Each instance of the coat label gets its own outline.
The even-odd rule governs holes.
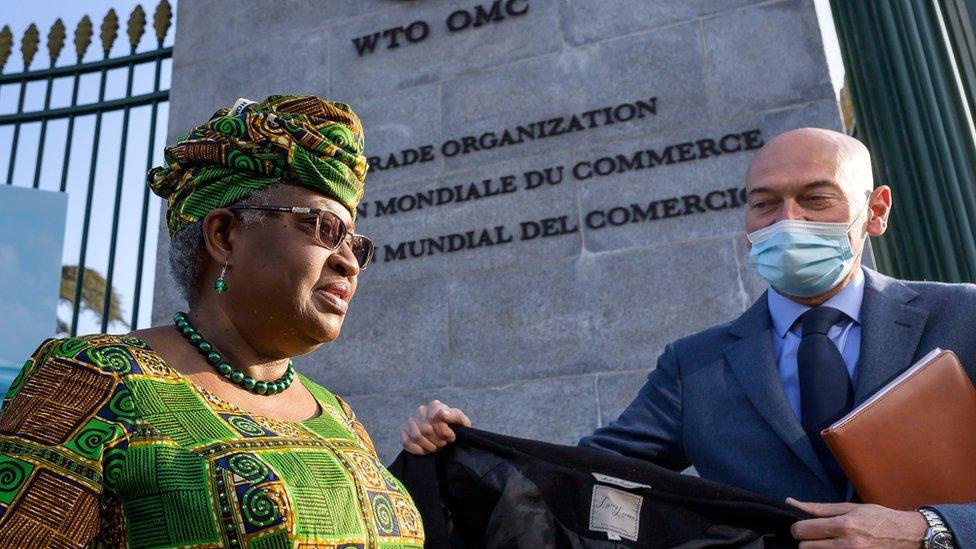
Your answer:
[[[592,475],[596,480],[605,484],[611,484],[630,489],[645,488],[649,489],[652,488],[650,485],[638,483],[594,472],[593,471]]]
[[[593,530],[616,534],[624,538],[634,541],[638,540],[640,513],[643,497],[603,485],[594,485],[590,511],[589,528]]]

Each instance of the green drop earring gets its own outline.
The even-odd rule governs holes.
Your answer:
[[[225,279],[227,264],[225,263],[218,278],[216,279],[214,287],[217,294],[221,294],[227,292],[227,285]]]

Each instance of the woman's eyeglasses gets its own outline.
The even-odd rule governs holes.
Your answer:
[[[335,251],[348,239],[349,246],[358,263],[360,270],[364,270],[370,262],[374,253],[374,245],[368,237],[359,234],[349,233],[344,222],[334,213],[326,209],[306,207],[272,206],[233,206],[226,209],[233,211],[254,210],[315,215],[317,219],[316,238],[319,244],[328,249]]]

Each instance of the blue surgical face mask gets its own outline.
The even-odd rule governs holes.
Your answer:
[[[758,274],[780,293],[798,297],[811,297],[820,295],[834,288],[850,273],[855,257],[848,233],[867,208],[866,204],[852,223],[817,222],[794,220],[785,220],[747,235],[752,245],[749,257],[750,264],[757,270]]]

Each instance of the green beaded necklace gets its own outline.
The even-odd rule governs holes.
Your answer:
[[[222,356],[190,323],[186,314],[182,312],[176,312],[173,317],[176,327],[185,338],[198,349],[198,350],[206,359],[222,376],[252,392],[263,395],[271,395],[280,393],[290,387],[295,378],[295,371],[290,359],[285,374],[275,381],[259,381],[250,376],[245,375],[242,371],[234,369],[230,364],[222,360]]]

